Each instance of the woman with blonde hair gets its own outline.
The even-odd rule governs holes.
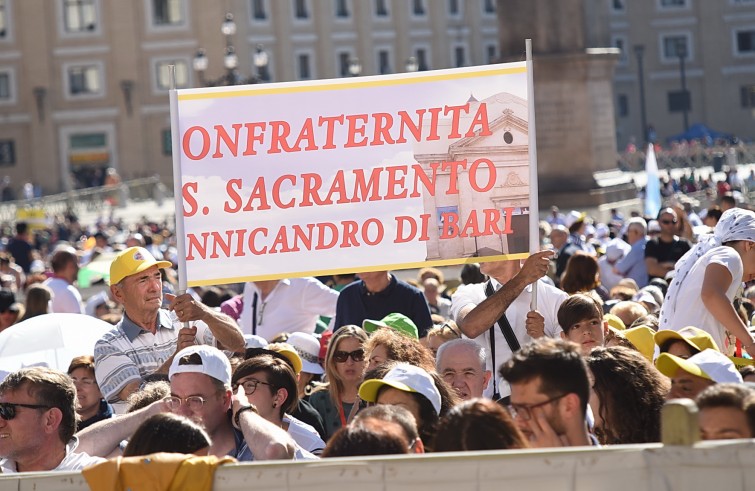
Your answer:
[[[324,389],[315,392],[310,396],[309,403],[321,414],[325,428],[326,442],[340,427],[345,427],[359,409],[358,396],[358,390],[366,363],[364,344],[368,338],[366,332],[360,327],[353,325],[345,325],[338,329],[331,338],[327,350],[325,360],[325,370],[328,382]]]

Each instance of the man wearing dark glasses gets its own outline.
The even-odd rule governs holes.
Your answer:
[[[676,211],[672,208],[665,208],[660,211],[658,217],[658,221],[661,231],[659,236],[648,240],[645,246],[645,261],[648,274],[650,280],[657,278],[665,278],[666,274],[674,269],[676,263],[685,253],[691,249],[690,243],[685,239],[676,235],[678,231],[678,219]]]
[[[0,385],[0,460],[0,471],[4,474],[8,473],[58,470],[65,471],[79,470],[104,460],[84,453],[75,452],[78,442],[74,435],[77,415],[75,409],[76,391],[72,381],[66,374],[44,367],[33,367],[20,370],[9,375]]]

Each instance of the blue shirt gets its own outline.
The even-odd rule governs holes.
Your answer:
[[[364,319],[379,320],[392,313],[400,313],[410,318],[418,328],[420,338],[425,336],[427,331],[432,325],[429,307],[422,291],[402,281],[391,275],[390,284],[382,291],[375,293],[369,292],[361,280],[349,284],[341,291],[337,301],[335,322],[333,328],[334,332],[341,326],[353,324],[361,327]]]
[[[647,237],[643,237],[632,245],[628,254],[616,263],[615,268],[622,276],[635,280],[639,288],[642,288],[648,284],[649,280],[645,260],[645,248],[647,241]]]

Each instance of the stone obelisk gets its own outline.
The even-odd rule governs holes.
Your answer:
[[[619,179],[608,186],[599,177],[616,169],[617,157],[612,83],[614,66],[618,58],[618,49],[600,47],[609,45],[608,22],[608,2],[601,0],[498,0],[499,36],[502,61],[516,61],[524,59],[525,39],[532,38],[533,50],[539,187],[541,208],[546,209],[555,204],[565,208],[585,208],[616,200],[634,198],[634,186]]]

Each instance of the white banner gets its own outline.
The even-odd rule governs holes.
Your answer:
[[[528,252],[531,184],[528,124],[528,82],[525,62],[398,75],[176,91],[172,118],[179,151],[174,157],[182,208],[188,285],[203,285],[324,274],[445,265],[526,256]]]

